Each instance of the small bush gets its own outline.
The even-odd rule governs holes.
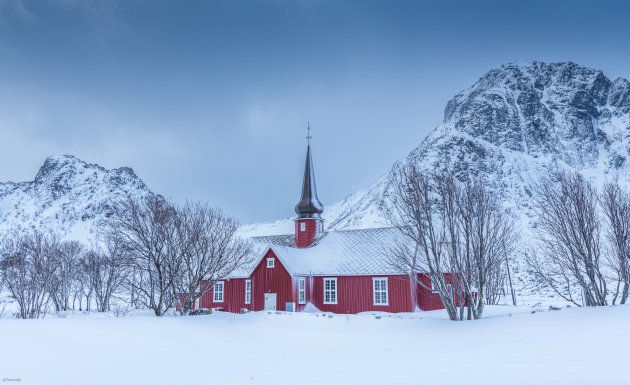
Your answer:
[[[192,316],[201,315],[206,315],[211,314],[211,311],[208,309],[198,309],[190,311],[188,315]]]
[[[112,314],[116,317],[125,317],[131,313],[133,309],[132,308],[132,307],[125,303],[116,302],[110,307],[111,311]]]

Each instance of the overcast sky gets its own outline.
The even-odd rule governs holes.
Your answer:
[[[630,10],[623,2],[533,1],[384,1],[304,0],[162,1],[0,0],[0,181],[30,181],[48,155],[67,154],[110,168],[129,165],[154,190],[177,201],[205,200],[238,217],[244,223],[266,221],[291,216],[300,193],[307,121],[311,121],[314,159],[320,199],[327,206],[368,185],[388,170],[392,163],[412,150],[442,120],[445,103],[457,92],[468,87],[485,72],[504,63],[523,60],[572,61],[603,70],[610,77],[630,77]]]

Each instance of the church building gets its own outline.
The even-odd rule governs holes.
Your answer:
[[[418,279],[423,285],[392,267],[388,260],[387,252],[402,236],[396,228],[378,228],[336,231],[325,231],[324,221],[321,217],[324,207],[318,198],[310,142],[307,147],[301,198],[295,207],[296,215],[293,234],[251,237],[256,249],[256,257],[253,263],[216,282],[211,290],[201,297],[195,307],[233,312],[270,310],[291,311],[316,310],[345,314],[351,314],[369,311],[405,312],[442,309],[443,305],[438,294],[430,290],[431,282],[427,275],[419,274]]]

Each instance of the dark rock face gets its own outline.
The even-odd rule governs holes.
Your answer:
[[[621,114],[626,114],[630,113],[630,83],[626,79],[618,78],[612,84],[609,94],[608,100],[610,105],[619,109]]]
[[[495,145],[534,156],[551,155],[562,156],[567,150],[571,150],[563,160],[572,166],[593,165],[598,155],[600,145],[605,139],[598,127],[598,119],[612,108],[619,110],[614,113],[627,114],[630,107],[630,88],[627,81],[620,79],[612,82],[600,71],[580,66],[574,63],[552,63],[531,62],[523,64],[509,64],[488,72],[471,87],[455,96],[446,107],[444,124],[453,125],[456,129]]]
[[[30,228],[52,231],[76,238],[86,238],[94,228],[95,223],[109,216],[117,204],[131,196],[144,197],[152,193],[130,168],[126,167],[110,170],[94,164],[88,164],[70,155],[48,157],[32,182],[12,183],[0,183],[0,231]]]

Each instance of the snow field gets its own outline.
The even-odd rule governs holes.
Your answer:
[[[145,313],[123,318],[111,318],[96,314],[34,320],[2,319],[0,325],[0,378],[20,378],[22,384],[167,384],[193,383],[234,384],[460,384],[628,384],[627,359],[630,355],[629,306],[601,308],[565,308],[561,310],[531,313],[531,308],[494,306],[487,309],[486,318],[480,321],[454,322],[446,320],[444,311],[394,314],[380,313],[351,315],[260,312],[240,315],[223,313],[201,316],[157,318]]]

